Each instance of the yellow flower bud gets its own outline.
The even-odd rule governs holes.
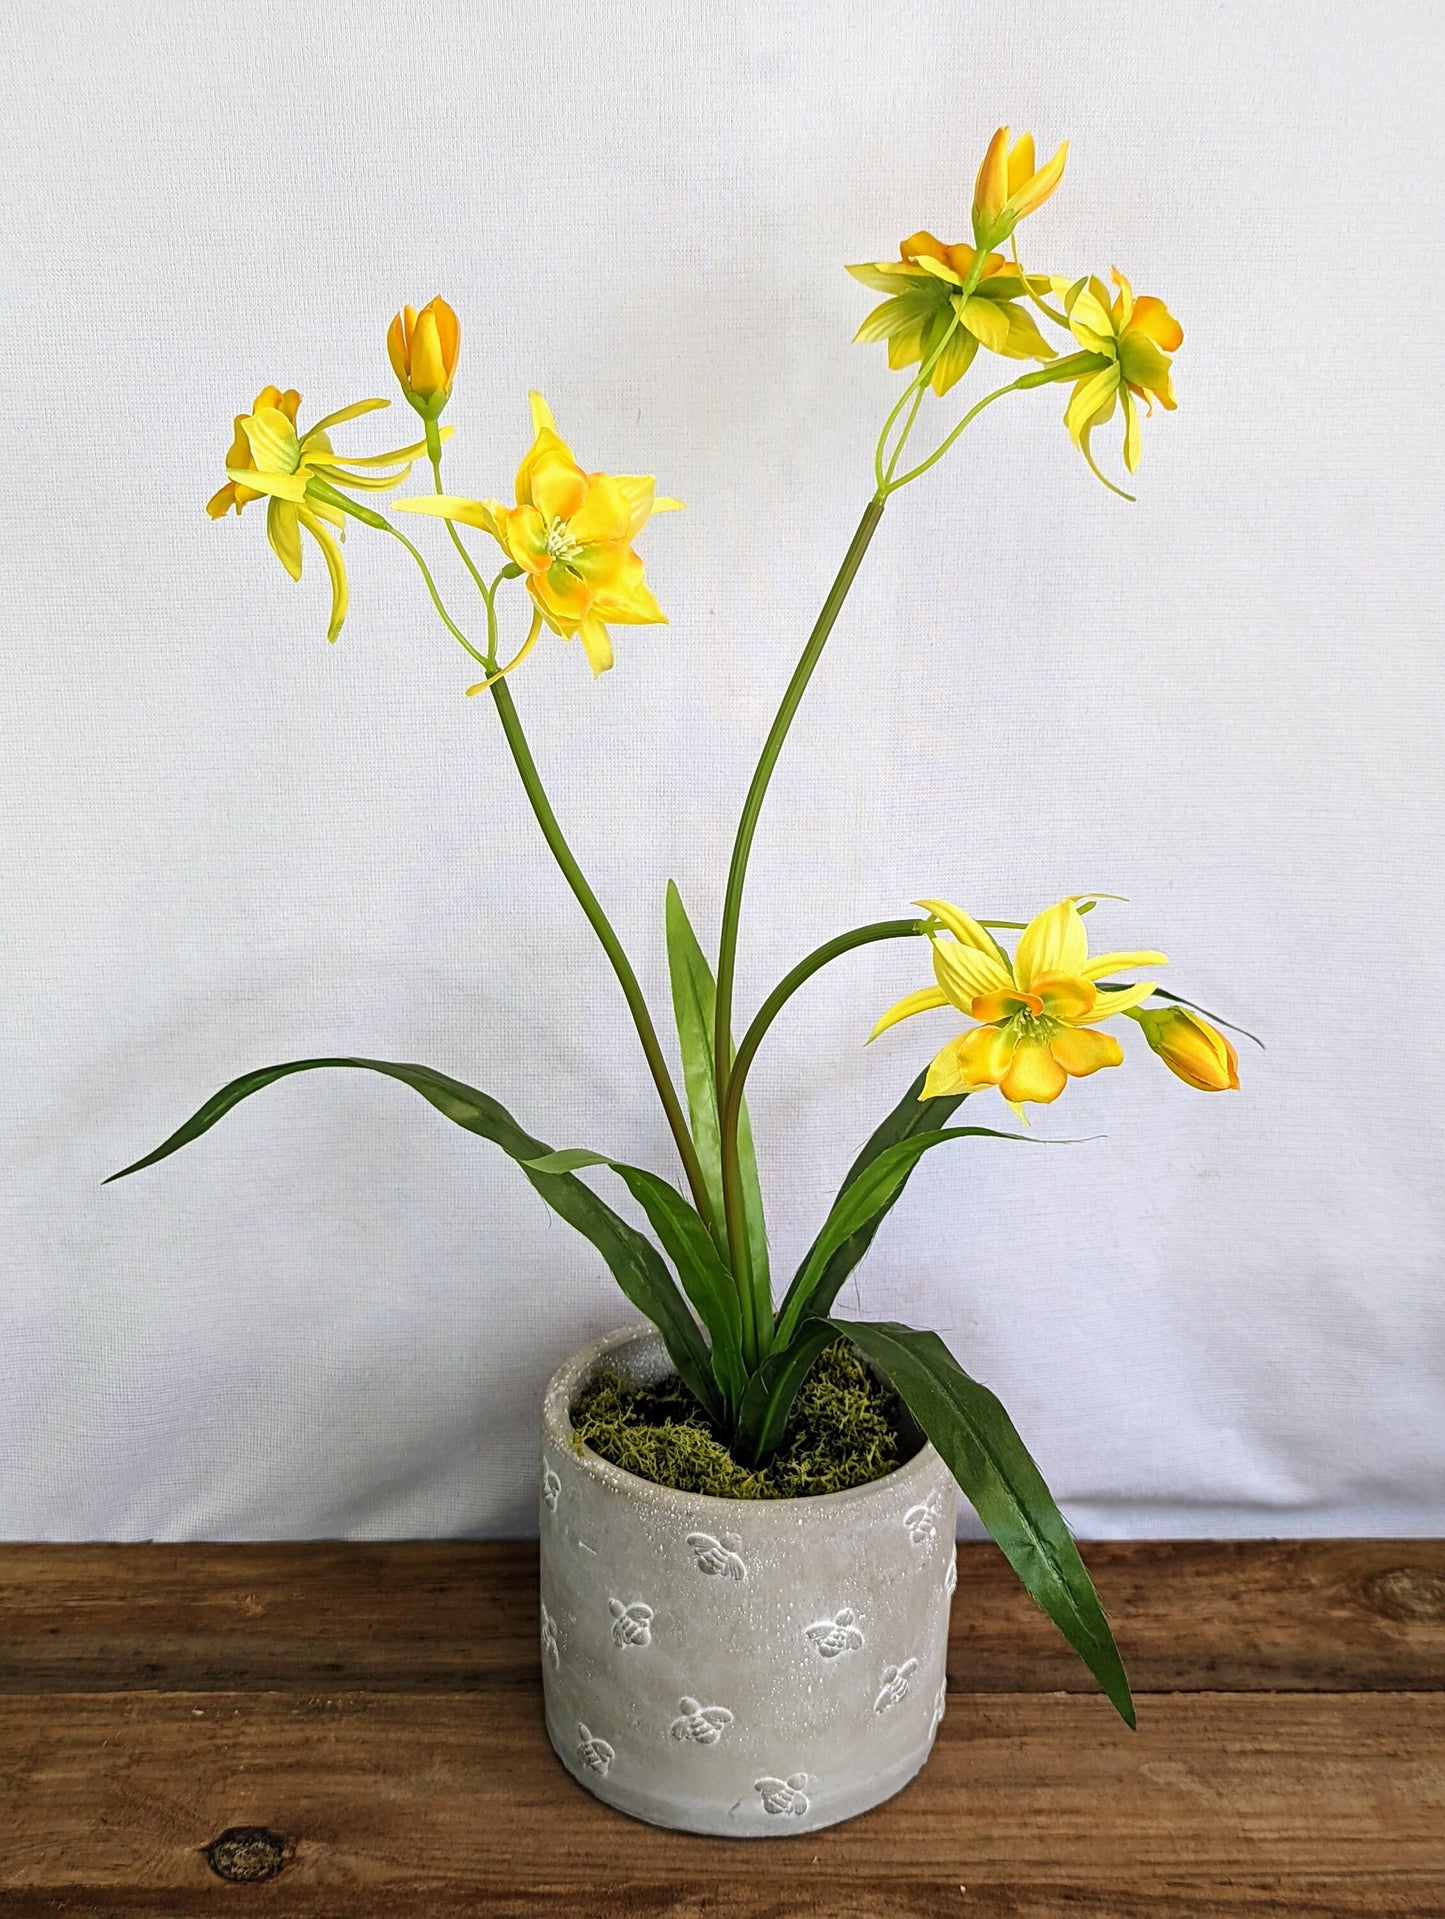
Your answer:
[[[1201,1017],[1181,1006],[1164,1009],[1136,1010],[1131,1015],[1143,1031],[1150,1047],[1178,1078],[1202,1091],[1238,1090],[1239,1085],[1237,1053],[1226,1037]]]
[[[999,127],[992,138],[977,176],[973,213],[973,224],[977,246],[994,247],[1010,236],[1017,222],[1045,201],[1061,180],[1067,155],[1067,141],[1043,168],[1036,170],[1033,137],[1026,132],[1009,148],[1009,128]]]
[[[407,306],[393,318],[387,336],[388,354],[397,377],[410,404],[426,421],[436,420],[449,398],[459,352],[459,323],[455,313],[444,299],[437,295],[419,311]]]

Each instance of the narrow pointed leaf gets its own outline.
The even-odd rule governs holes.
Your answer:
[[[739,1412],[737,1451],[754,1464],[761,1464],[780,1444],[788,1416],[798,1392],[820,1352],[837,1338],[837,1331],[831,1320],[811,1319],[804,1322],[786,1349],[775,1349],[748,1381]]]
[[[526,1133],[500,1103],[481,1092],[428,1067],[357,1058],[319,1058],[291,1062],[243,1075],[226,1085],[156,1149],[112,1177],[117,1180],[153,1164],[200,1137],[246,1097],[291,1074],[320,1069],[359,1069],[378,1073],[408,1085],[454,1123],[494,1143],[517,1162],[538,1194],[600,1252],[626,1298],[658,1328],[680,1377],[715,1417],[721,1413],[720,1397],[713,1382],[707,1345],[658,1250],[569,1171],[541,1171],[531,1163],[549,1154],[547,1145]]]
[[[606,1165],[621,1177],[645,1212],[710,1337],[712,1370],[731,1419],[736,1417],[747,1381],[742,1355],[741,1309],[736,1287],[698,1213],[670,1183],[650,1171],[582,1149],[565,1149],[529,1163],[533,1170],[561,1172],[585,1166]]]
[[[723,1257],[727,1258],[721,1166],[720,1131],[714,1052],[715,983],[713,973],[695,936],[676,885],[669,880],[666,898],[666,929],[669,970],[692,1131],[715,1224],[715,1240]],[[764,1290],[770,1286],[766,1228],[749,1119],[745,1102],[739,1123],[739,1155],[751,1270]]]
[[[1136,1722],[1128,1680],[1104,1610],[1070,1532],[1038,1468],[998,1398],[962,1369],[938,1335],[895,1324],[833,1321],[833,1331],[850,1339],[882,1370],[958,1481],[961,1489],[1035,1601],[1057,1625],[1129,1726]]]
[[[951,1096],[924,1101],[920,1098],[927,1075],[927,1067],[914,1080],[896,1107],[889,1113],[865,1143],[847,1172],[838,1196],[861,1175],[883,1151],[902,1140],[946,1124],[968,1095]],[[891,1199],[851,1235],[830,1257],[822,1276],[818,1294],[828,1302],[817,1309],[826,1312],[844,1282],[865,1255],[884,1217],[904,1189],[901,1184]],[[783,1337],[785,1323],[794,1328],[802,1317],[797,1301],[802,1268],[789,1288],[778,1317],[778,1336]]]
[[[1026,1136],[984,1127],[962,1127],[927,1131],[899,1141],[879,1154],[838,1196],[790,1291],[791,1301],[778,1321],[778,1338],[788,1341],[804,1315],[825,1313],[832,1303],[827,1272],[834,1254],[858,1231],[866,1227],[894,1201],[918,1160],[933,1147],[957,1138],[984,1137],[1032,1143]]]

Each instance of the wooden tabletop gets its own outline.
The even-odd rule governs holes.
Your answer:
[[[1211,1919],[1211,1915],[1445,1915],[1445,1542],[1417,1541],[1098,1545],[1085,1550],[1135,1680],[1140,1730],[1125,1730],[989,1546],[962,1547],[949,1660],[949,1709],[925,1771],[890,1804],[822,1833],[750,1843],[665,1834],[599,1806],[565,1775],[545,1740],[539,1695],[536,1546],[517,1543],[0,1546],[0,1919],[85,1919],[89,1915],[275,1914],[278,1919],[622,1919],[793,1919],[978,1918]]]

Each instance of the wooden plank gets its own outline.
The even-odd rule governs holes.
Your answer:
[[[0,1911],[9,1919],[64,1915],[263,1911],[295,1919],[449,1919],[470,1913],[604,1919],[625,1913],[671,1919],[967,1914],[1097,1915],[1099,1919],[1205,1919],[1214,1914],[1439,1914],[1445,1910],[1445,1700],[1438,1694],[1193,1694],[1143,1698],[1137,1735],[1124,1731],[1103,1702],[1080,1696],[975,1696],[953,1701],[929,1766],[896,1800],[843,1827],[754,1846],[662,1833],[605,1810],[568,1780],[546,1746],[536,1691],[517,1688],[486,1693],[230,1693],[29,1696],[0,1701]],[[260,1886],[226,1886],[211,1873],[203,1849],[227,1826],[267,1826],[286,1841],[280,1876]]]
[[[0,1692],[363,1688],[420,1692],[528,1685],[536,1667],[536,1546],[529,1542],[309,1542],[242,1545],[0,1545]],[[1433,1690],[1445,1687],[1445,1540],[1093,1544],[1084,1549],[1140,1690]],[[950,1687],[961,1692],[1090,1691],[1089,1678],[989,1544],[962,1546],[950,1658]]]

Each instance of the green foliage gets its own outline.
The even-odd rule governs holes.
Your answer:
[[[1136,1724],[1129,1684],[1108,1621],[1073,1539],[1042,1476],[1000,1401],[960,1367],[938,1335],[890,1323],[832,1322],[836,1332],[852,1340],[889,1378],[1030,1594],[1077,1651],[1128,1725]]]
[[[530,1163],[534,1171],[568,1172],[587,1165],[606,1165],[619,1174],[644,1210],[666,1253],[670,1257],[687,1294],[710,1336],[712,1372],[721,1393],[728,1427],[736,1420],[747,1382],[742,1350],[741,1308],[737,1289],[698,1213],[671,1184],[649,1171],[581,1149],[567,1149]]]
[[[672,994],[692,1131],[714,1220],[714,1237],[720,1254],[727,1259],[714,1036],[716,993],[714,976],[692,928],[675,882],[669,881],[666,896],[666,939]],[[749,1119],[745,1103],[739,1115],[738,1142],[750,1269],[755,1284],[765,1299],[771,1288],[765,1219]]]
[[[764,1468],[742,1465],[728,1448],[723,1432],[707,1419],[681,1381],[675,1378],[647,1388],[629,1385],[612,1372],[602,1372],[588,1385],[571,1414],[577,1441],[617,1465],[656,1484],[717,1497],[756,1500],[806,1497],[866,1484],[896,1469],[914,1449],[900,1434],[906,1423],[898,1398],[861,1359],[855,1349],[830,1328],[827,1348],[818,1357],[794,1402],[781,1445]]]
[[[984,1127],[927,1129],[901,1138],[883,1148],[844,1184],[793,1283],[778,1320],[777,1337],[780,1344],[788,1342],[805,1316],[825,1314],[850,1266],[842,1265],[835,1278],[831,1262],[861,1233],[867,1232],[870,1241],[878,1219],[893,1205],[919,1159],[934,1146],[963,1137],[984,1137],[1029,1142],[1026,1136]]]
[[[627,1223],[569,1171],[541,1171],[533,1163],[550,1153],[545,1143],[527,1134],[500,1103],[480,1091],[427,1067],[357,1058],[319,1058],[291,1062],[243,1075],[219,1091],[159,1147],[111,1177],[117,1180],[153,1164],[203,1135],[243,1099],[282,1078],[301,1072],[323,1069],[363,1069],[406,1083],[453,1122],[497,1145],[518,1163],[540,1196],[600,1252],[625,1296],[657,1327],[680,1374],[701,1403],[718,1414],[722,1410],[706,1343],[664,1262],[649,1240]]]

